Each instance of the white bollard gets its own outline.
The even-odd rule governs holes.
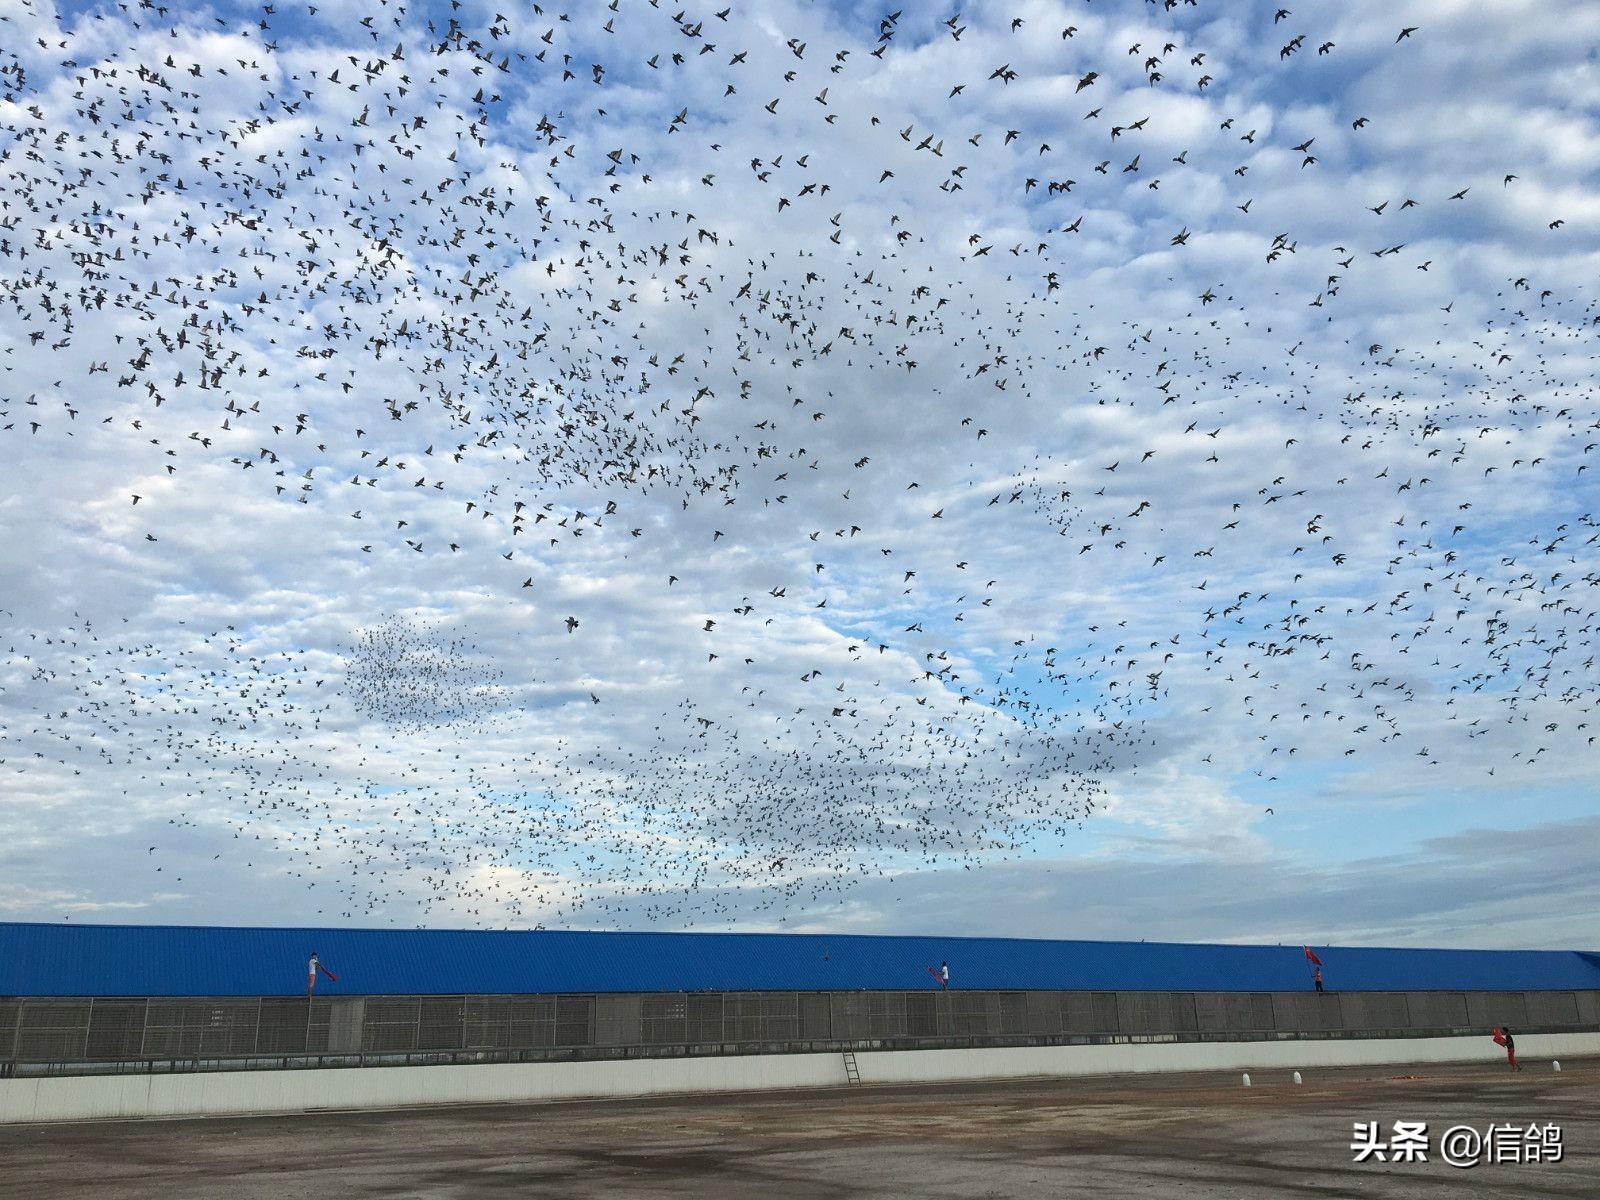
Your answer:
[[[1294,1071],[1292,1077],[1294,1085],[1302,1085],[1302,1077],[1300,1071]]]
[[[1247,1073],[1243,1073],[1242,1078],[1242,1086],[1247,1087],[1252,1087],[1250,1075]]]
[[[1561,1070],[1561,1063],[1557,1060],[1552,1062],[1552,1067],[1555,1072],[1559,1073]]]

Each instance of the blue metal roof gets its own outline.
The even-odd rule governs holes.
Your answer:
[[[307,961],[313,951],[339,978],[318,980],[318,995],[387,995],[780,990],[908,990],[936,986],[928,971],[947,960],[954,989],[995,989],[1272,991],[1306,989],[1311,969],[1299,946],[1280,946],[801,934],[329,929],[0,923],[0,996],[211,996],[303,994]],[[1328,985],[1339,990],[1445,990],[1600,989],[1600,957],[1579,952],[1316,947]]]

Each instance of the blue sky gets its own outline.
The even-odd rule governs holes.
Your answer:
[[[1009,3],[904,11],[883,43],[878,9],[771,2],[689,7],[634,0],[502,13],[492,3],[430,6],[358,1],[144,10],[32,0],[5,12],[0,373],[0,915],[24,919],[779,928],[1545,946],[1584,944],[1599,904],[1582,847],[1595,845],[1595,493],[1600,15],[1589,5],[1299,4]],[[88,264],[113,303],[78,293]]]

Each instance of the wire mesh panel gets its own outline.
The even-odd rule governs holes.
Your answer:
[[[465,999],[461,997],[426,999],[418,1005],[418,1026],[416,1044],[417,1050],[435,1050],[458,1049],[463,1047]]]
[[[684,1044],[688,1039],[688,1014],[686,997],[679,995],[644,996],[641,1015],[643,1042],[647,1045]]]
[[[1092,995],[1088,993],[1071,993],[1059,995],[1063,1032],[1074,1034],[1086,1034],[1100,1031],[1096,1016]]]
[[[519,1045],[512,1035],[513,1014],[517,1002],[505,997],[484,998],[468,997],[463,1002],[463,1047],[468,1048],[511,1048]]]
[[[868,1025],[868,1037],[873,1038],[894,1038],[907,1036],[907,1023],[906,1019],[907,993],[899,992],[868,993],[867,1015]]]
[[[1536,1026],[1553,1025],[1578,1025],[1578,1011],[1576,995],[1568,992],[1525,993],[1525,1005],[1528,1023]]]
[[[1025,993],[1027,1031],[1038,1034],[1059,1034],[1065,1030],[1062,1022],[1061,999],[1059,992],[1032,991]]]
[[[690,1043],[719,1042],[723,1040],[723,995],[719,993],[707,994],[691,994],[686,999],[686,1040]]]
[[[1590,1025],[1600,1024],[1600,992],[1592,991],[1580,991],[1573,994],[1578,1010],[1579,1024]]]
[[[557,1000],[553,997],[531,997],[514,1000],[509,1006],[510,1018],[509,1036],[511,1045],[524,1048],[544,1048],[557,1046]]]
[[[1024,992],[1000,992],[995,994],[994,1029],[998,1034],[1007,1036],[1021,1034],[1027,1032],[1027,1012]]]
[[[1339,995],[1312,992],[1302,993],[1277,993],[1272,996],[1273,1028],[1280,1032],[1327,1032],[1342,1028],[1342,1014]]]
[[[262,1000],[151,1000],[145,1005],[142,1044],[135,1046],[127,1057],[163,1058],[246,1055],[258,1052],[258,1035]],[[105,1001],[96,1001],[96,1014]],[[301,1017],[303,1026],[304,1008],[302,1004]]]
[[[830,997],[826,994],[803,993],[798,996],[800,1036],[805,1039],[830,1039],[835,1036],[832,1025]]]
[[[220,1056],[241,1055],[261,1052],[260,1033],[263,1002],[244,1001],[207,1002],[201,1008],[201,1031],[200,1053],[204,1056]],[[319,1002],[313,1015],[313,1028],[326,1026],[327,1007]]]
[[[1193,993],[1180,992],[1167,994],[1167,1010],[1169,1017],[1168,1030],[1174,1032],[1195,1032],[1198,1027]]]
[[[763,1005],[764,995],[759,993],[735,993],[726,995],[724,999],[724,1035],[727,1041],[750,1042],[764,1040]]]
[[[1348,1027],[1345,1017],[1341,997],[1336,994],[1321,993],[1312,995],[1317,1024],[1316,1029],[1324,1031],[1340,1030]]]
[[[15,1048],[17,1020],[20,1008],[20,1002],[12,1000],[0,1000],[0,1062],[12,1060],[16,1057]]]
[[[56,1001],[24,1000],[21,1005],[16,1036],[15,1056],[18,1061],[37,1062],[81,1060],[85,1055],[91,1005],[89,1001]]]
[[[1198,1030],[1206,1033],[1225,1032],[1228,1028],[1228,1021],[1225,1009],[1225,994],[1212,992],[1197,992],[1195,998]]]
[[[1073,1034],[1093,1034],[1118,1032],[1120,1028],[1118,1017],[1115,993],[1095,993],[1074,992],[1061,994],[1061,1003],[1064,1031]]]
[[[1410,1027],[1411,1021],[1406,993],[1380,992],[1349,992],[1341,994],[1344,1020],[1349,1028],[1383,1031],[1402,1030]]]
[[[948,1032],[953,1035],[972,1037],[1011,1035],[1025,1032],[1027,1016],[1023,993],[1001,992],[958,991],[948,993],[949,1021]]]
[[[372,1053],[407,1052],[416,1049],[419,1003],[414,1000],[400,1000],[384,998],[370,998],[367,1003],[362,1040],[363,1050]]]
[[[1407,1005],[1411,1028],[1430,1029],[1445,1029],[1465,1027],[1469,1024],[1468,1007],[1465,992],[1420,992],[1407,994]]]
[[[1239,993],[1195,992],[1197,1027],[1202,1032],[1243,1033],[1273,1030],[1272,998],[1270,993]]]
[[[595,1004],[592,996],[564,996],[556,998],[554,1040],[556,1045],[565,1047],[591,1045],[594,1041]]]
[[[958,991],[948,994],[949,1032],[957,1035],[970,1036],[990,1033],[991,998],[987,993]]]
[[[330,1014],[328,1002],[324,1000],[308,1001],[303,999],[265,998],[260,1001],[257,1041],[257,1052],[263,1054],[291,1054],[324,1053],[327,1048]]]
[[[634,1046],[642,1044],[642,997],[635,995],[603,995],[594,998],[595,1024],[595,1040],[597,1044],[609,1046]]]
[[[1116,992],[1095,992],[1090,994],[1094,1024],[1099,1030],[1107,1032],[1120,1032],[1120,1026],[1116,1001]]]
[[[1173,995],[1168,993],[1123,992],[1118,994],[1118,1016],[1120,1032],[1131,1034],[1149,1034],[1173,1032],[1180,1027]],[[1192,1008],[1189,1013],[1189,1027],[1193,1028]]]
[[[196,1018],[197,1007],[193,1001],[173,1000],[156,1000],[147,1005],[140,1053],[150,1058],[181,1057],[197,1057],[200,1052],[201,1029]],[[250,1051],[255,1049],[255,1016],[259,1010],[259,1002],[251,1006],[252,1014]]]
[[[908,994],[901,992],[859,992],[855,993],[833,993],[832,1023],[835,1037],[852,1040],[874,1040],[908,1036],[907,1021]],[[912,996],[932,994],[911,992]]]
[[[1257,1031],[1270,1031],[1274,1029],[1271,992],[1255,992],[1247,994],[1249,1029]]]
[[[365,1040],[368,1049],[536,1049],[592,1045],[596,1041],[595,996],[504,996],[419,999],[395,1005],[373,1000],[368,1025],[375,1028],[375,1035]],[[404,1029],[414,1027],[409,1037]],[[619,1044],[613,1037],[607,1044]]]
[[[906,1035],[910,1037],[932,1037],[938,1033],[936,996],[931,992],[906,993],[905,1007],[906,1011]]]
[[[736,1042],[765,1042],[798,1040],[800,1036],[800,996],[795,993],[731,993],[724,997],[724,1040]]]
[[[1528,1024],[1525,994],[1520,992],[1477,992],[1468,994],[1469,1025],[1485,1029],[1495,1026],[1510,1025],[1514,1028]]]
[[[1332,1034],[1361,1037],[1510,1025],[1520,1030],[1573,1028],[1593,1021],[1600,1009],[1595,992],[1332,992],[1328,993],[1018,992],[921,989],[909,992],[783,992],[590,995],[266,998],[0,999],[0,1063],[55,1064],[166,1061],[174,1063],[274,1057],[286,1059],[335,1054],[570,1053],[597,1046],[640,1052],[717,1053],[810,1049],[816,1040],[933,1042],[949,1038],[1014,1045],[1017,1037],[1199,1036],[1254,1037]]]
[[[89,1028],[86,1040],[86,1056],[92,1059],[115,1060],[141,1056],[145,1028],[147,1002],[143,1000],[114,1000],[100,999],[92,1002]]]
[[[848,1040],[865,1039],[868,1035],[867,1002],[865,993],[833,993],[829,995],[831,1014],[831,1024],[835,1037]]]
[[[801,1036],[800,1023],[800,996],[796,993],[769,993],[762,996],[763,1041],[796,1040]]]

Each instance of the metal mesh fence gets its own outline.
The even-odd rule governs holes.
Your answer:
[[[754,993],[282,998],[0,998],[0,1073],[15,1073],[19,1064],[145,1063],[153,1070],[165,1063],[260,1059],[376,1062],[435,1055],[428,1061],[488,1061],[508,1057],[608,1057],[711,1052],[806,1050],[839,1045],[1023,1044],[1158,1037],[1186,1039],[1420,1035],[1479,1032],[1503,1023],[1527,1031],[1590,1028],[1600,1010],[1598,992],[1395,992],[1299,993],[928,991],[909,992]]]
[[[20,1004],[14,1000],[0,1000],[0,1062],[14,1061],[16,1057],[15,1040]]]

